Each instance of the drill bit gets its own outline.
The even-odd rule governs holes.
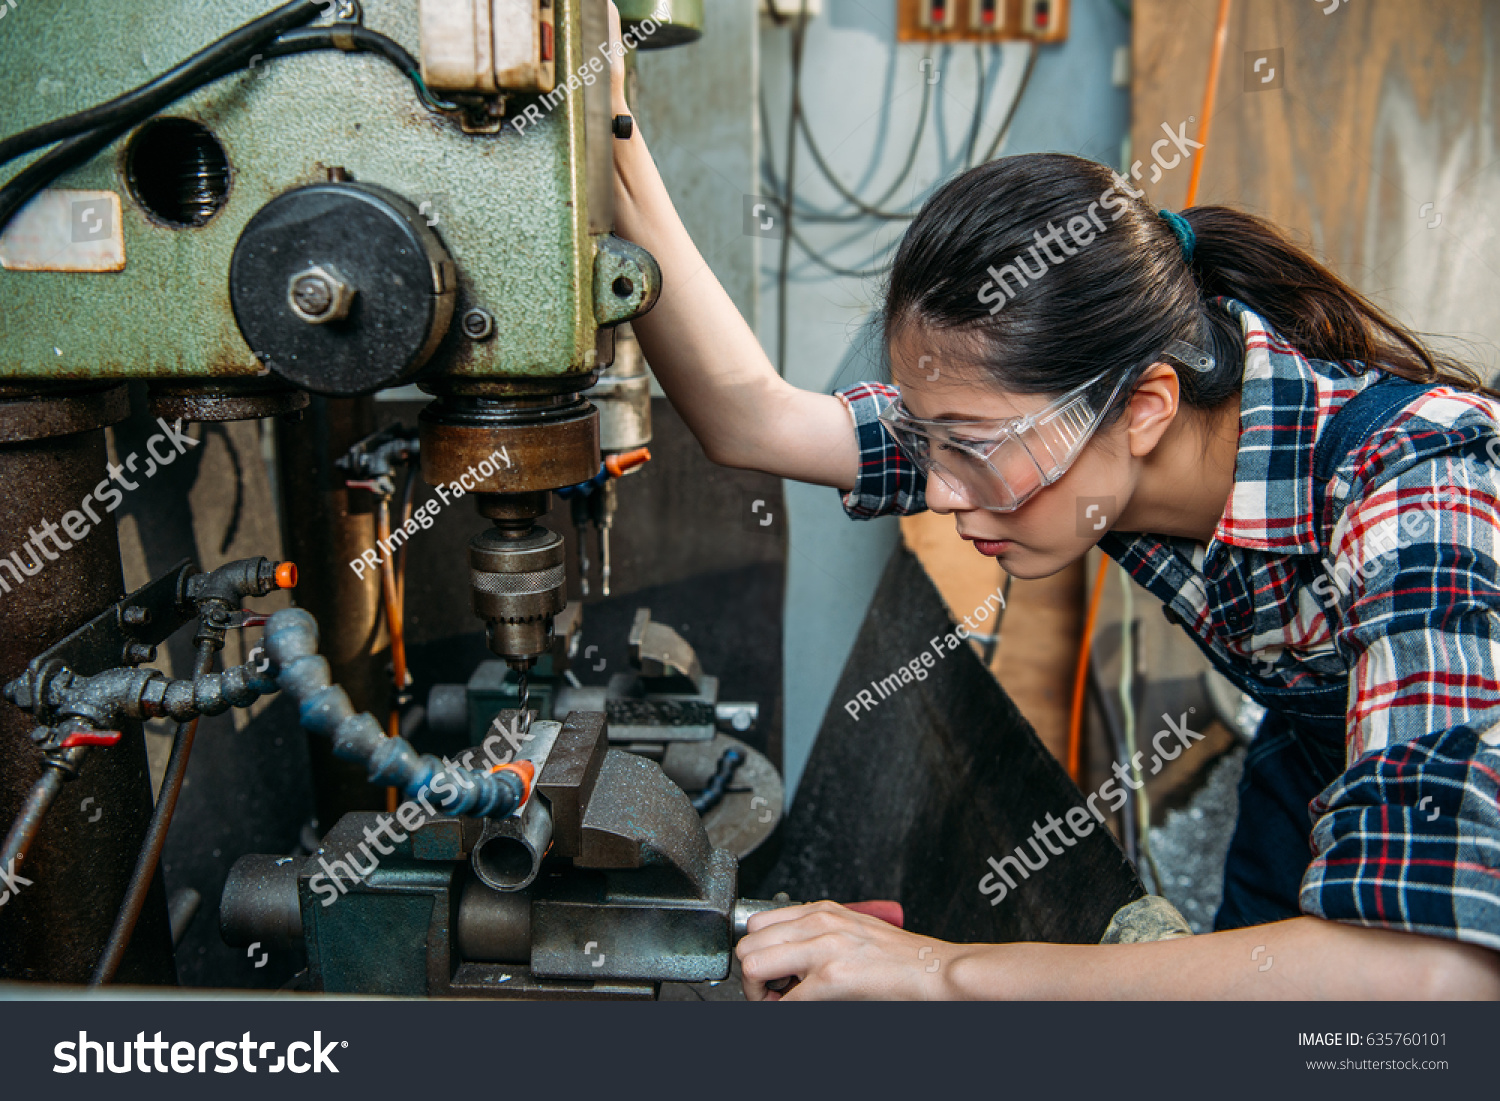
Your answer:
[[[586,522],[580,522],[576,524],[581,594],[586,597],[590,595],[590,585],[589,580],[590,564],[587,546],[588,546]],[[607,596],[607,584],[605,591]]]
[[[605,597],[610,595],[611,566],[609,537],[610,531],[610,523],[606,521],[598,526],[599,535],[601,566],[601,579],[602,593]]]
[[[518,733],[524,733],[529,732],[531,721],[531,713],[529,709],[530,692],[529,677],[529,670],[522,670],[519,674],[519,691],[520,695],[519,710],[519,719],[521,726]]]

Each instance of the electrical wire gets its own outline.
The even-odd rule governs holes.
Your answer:
[[[144,85],[93,108],[24,131],[0,142],[0,165],[8,162],[21,154],[82,133],[124,124],[128,126],[222,74],[227,66],[239,67],[257,47],[285,30],[311,21],[320,14],[323,4],[309,0],[294,0],[237,29]]]
[[[915,133],[900,171],[883,193],[868,205],[880,209],[904,184],[916,162],[929,117],[933,84],[923,81],[923,99]],[[823,223],[847,223],[864,219],[867,215],[861,210],[845,213],[826,211],[807,205],[797,207],[797,216],[804,221]],[[780,184],[777,178],[774,153],[768,132],[762,127],[762,140],[764,155],[764,171],[772,179],[774,192],[780,193]],[[759,108],[762,118],[769,116],[763,86],[759,91]],[[801,112],[803,136],[811,142],[805,112]],[[840,186],[839,180],[829,179],[836,189]]]
[[[1200,155],[1194,158],[1183,208],[1191,208],[1195,204],[1215,106],[1216,90],[1227,38],[1231,0],[1220,0],[1215,29],[1215,34],[1200,116],[1201,122],[1197,141],[1201,144]]]
[[[1135,676],[1134,643],[1135,623],[1133,581],[1122,568],[1119,573],[1122,590],[1122,620],[1120,692],[1126,757],[1132,773],[1132,794],[1137,804],[1136,825],[1139,832],[1139,850],[1149,869],[1156,893],[1162,894],[1163,880],[1150,845],[1151,811],[1150,798],[1137,761],[1135,733],[1136,727],[1136,710],[1133,698],[1133,689]]]
[[[101,955],[89,978],[89,986],[103,985],[113,979],[128,947],[157,869],[184,780],[200,717],[195,715],[191,720],[178,723],[170,757],[143,843],[124,898]],[[199,643],[193,674],[193,681],[210,673],[219,642],[211,637],[203,637]]]
[[[1085,620],[1075,671],[1075,677],[1067,746],[1067,771],[1075,783],[1080,783],[1081,744],[1084,692],[1089,667],[1094,629],[1108,572],[1112,562],[1106,558],[1100,562]]]
[[[799,0],[799,16],[792,30],[791,47],[791,89],[787,135],[787,146],[785,190],[782,206],[786,231],[783,235],[780,252],[778,280],[777,355],[777,372],[785,378],[787,368],[786,351],[789,328],[787,316],[788,286],[795,204],[796,169],[795,165],[800,112],[800,90],[803,54],[807,24],[807,0]]]
[[[458,106],[435,98],[421,79],[419,65],[410,53],[390,38],[359,26],[300,28],[276,36],[240,39],[239,35],[277,15],[273,13],[229,37],[238,44],[231,50],[218,43],[156,80],[99,107],[24,131],[0,142],[0,164],[57,140],[61,142],[0,189],[0,230],[38,192],[64,172],[90,159],[122,134],[163,107],[209,83],[240,71],[248,61],[261,56],[273,58],[324,49],[375,53],[399,67],[412,82],[422,103],[433,111],[455,110]],[[295,12],[272,22],[272,28],[290,21]],[[305,0],[281,10],[299,8]],[[312,14],[317,15],[320,6],[313,4]]]
[[[1018,110],[1028,88],[1039,54],[1039,47],[1034,42],[1029,44],[1028,58],[1019,83],[1006,114],[994,139],[986,152],[982,163],[987,163],[994,159],[1009,132]]]
[[[977,43],[975,47],[977,93],[964,160],[965,170],[974,167],[974,156],[985,105],[987,67],[984,46]]]

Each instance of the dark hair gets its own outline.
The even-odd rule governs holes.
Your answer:
[[[1217,205],[1183,211],[1197,239],[1189,262],[1172,227],[1107,166],[1067,154],[1030,154],[988,162],[949,182],[926,203],[900,243],[887,286],[884,319],[888,339],[917,326],[941,345],[940,362],[980,369],[1008,391],[1060,394],[1113,367],[1105,386],[1112,388],[1122,371],[1145,367],[1174,339],[1211,350],[1217,366],[1205,374],[1178,367],[1181,398],[1191,408],[1214,409],[1240,390],[1244,349],[1239,322],[1208,301],[1223,295],[1243,302],[1308,358],[1371,366],[1418,381],[1439,382],[1496,396],[1468,366],[1428,351],[1413,333],[1371,303],[1273,225],[1250,214]],[[1075,234],[1077,257],[1046,265],[1036,238],[1081,217],[1096,238],[1085,246],[1083,228]]]

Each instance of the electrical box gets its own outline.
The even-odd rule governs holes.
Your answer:
[[[422,78],[429,88],[444,92],[491,94],[506,91],[539,94],[552,92],[555,86],[555,18],[553,0],[420,0]]]
[[[1069,7],[1068,0],[897,0],[897,42],[932,43],[1031,41],[1041,44],[1062,42],[1067,38]],[[793,0],[776,0],[784,6]]]
[[[762,17],[768,22],[773,22],[778,18],[782,21],[788,21],[797,18],[804,10],[803,6],[805,1],[805,13],[808,18],[815,18],[822,14],[824,0],[758,0],[758,9]]]

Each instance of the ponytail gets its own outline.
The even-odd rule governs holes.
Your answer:
[[[1325,361],[1362,363],[1417,382],[1443,384],[1500,398],[1469,365],[1429,351],[1413,332],[1385,313],[1270,223],[1251,214],[1221,206],[1205,206],[1182,212],[1197,237],[1191,267],[1205,297],[1226,296],[1243,302],[1306,357]]]

